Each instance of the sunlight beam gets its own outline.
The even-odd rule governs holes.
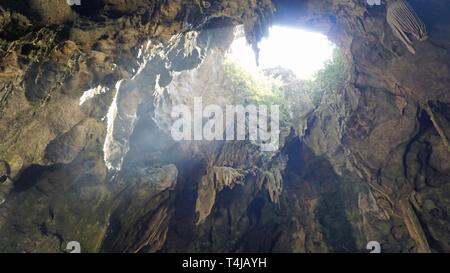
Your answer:
[[[315,73],[322,68],[327,60],[331,59],[334,47],[333,43],[328,40],[326,36],[319,33],[310,32],[305,30],[278,26],[274,26],[270,29],[268,38],[263,39],[260,43],[260,66],[257,67],[253,51],[246,41],[244,37],[239,38],[234,41],[230,49],[229,57],[239,63],[251,72],[256,72],[262,69],[271,68],[279,66],[290,69],[301,79],[312,79]]]

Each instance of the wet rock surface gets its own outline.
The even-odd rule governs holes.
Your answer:
[[[446,0],[408,0],[428,30],[427,41],[413,40],[414,55],[395,34],[386,19],[386,5],[370,6],[363,0],[289,1],[285,0],[239,1],[126,1],[114,0],[82,1],[82,6],[68,6],[65,0],[5,1],[0,6],[0,252],[64,252],[68,241],[79,241],[84,252],[363,252],[368,241],[380,241],[385,252],[450,252],[450,92],[450,6]],[[171,106],[200,94],[207,100],[216,101],[218,94],[210,87],[212,79],[220,79],[220,72],[214,72],[233,38],[233,26],[243,24],[248,41],[254,45],[264,36],[270,23],[287,24],[322,31],[341,48],[351,66],[350,76],[344,88],[327,93],[315,109],[310,109],[283,127],[279,151],[266,156],[251,142],[178,143],[173,141],[166,130]],[[99,86],[101,91],[85,100],[79,99]],[[231,93],[223,102],[238,98]]]

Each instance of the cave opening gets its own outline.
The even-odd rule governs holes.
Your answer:
[[[236,37],[231,46],[228,57],[237,62],[245,68],[253,73],[267,69],[272,69],[278,67],[291,70],[300,79],[305,80],[309,80],[313,79],[318,71],[324,67],[326,62],[332,59],[334,50],[337,46],[333,43],[323,34],[306,29],[289,26],[275,25],[269,28],[268,36],[260,41],[259,46],[259,54],[255,59],[252,48],[247,42],[241,29],[237,27],[237,31]]]
[[[225,57],[225,66],[232,66],[235,74],[239,74],[239,78],[246,78],[258,83],[258,87],[254,92],[258,96],[264,96],[271,92],[272,99],[266,97],[262,102],[269,103],[280,103],[282,109],[286,104],[290,115],[297,110],[304,111],[320,104],[323,96],[328,93],[337,93],[341,92],[349,78],[351,64],[348,57],[340,47],[332,41],[332,39],[320,31],[313,28],[300,27],[294,24],[274,24],[269,29],[266,37],[259,42],[257,52],[255,52],[254,47],[248,43],[245,33],[241,27],[235,27],[234,38]],[[282,86],[283,92],[272,92],[262,91],[268,87],[273,90],[273,86]],[[295,101],[294,105],[290,103]]]

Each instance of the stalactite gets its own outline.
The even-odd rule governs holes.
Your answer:
[[[431,250],[427,240],[424,232],[410,202],[409,198],[404,198],[399,202],[404,221],[408,231],[411,237],[416,242],[417,246],[417,251],[420,253],[431,253]]]
[[[425,41],[427,38],[427,32],[425,24],[423,23],[414,10],[405,0],[395,0],[391,2],[388,2],[387,11],[387,21],[391,28],[395,36],[403,42],[407,48],[411,53],[415,54],[415,50],[411,39],[408,34],[412,35],[420,41]]]
[[[208,168],[207,174],[202,177],[200,184],[198,188],[198,197],[196,203],[196,211],[198,214],[198,219],[196,224],[199,225],[203,223],[210,214],[215,202],[216,195],[226,187],[231,188],[238,184],[243,184],[244,174],[240,171],[230,167],[220,166],[213,166]]]
[[[265,171],[261,173],[259,177],[260,185],[262,185],[268,192],[271,202],[278,204],[281,193],[283,189],[283,179],[281,174],[279,170],[274,170],[276,171]]]

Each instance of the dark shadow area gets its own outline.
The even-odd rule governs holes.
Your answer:
[[[318,198],[319,201],[315,210],[315,219],[320,225],[322,234],[324,235],[325,242],[331,252],[353,252],[358,251],[355,240],[354,230],[346,214],[346,210],[353,204],[349,204],[350,200],[357,200],[357,196],[352,196],[353,193],[344,188],[344,181],[334,171],[330,163],[324,159],[315,156],[311,150],[307,147],[297,138],[289,142],[283,151],[288,155],[289,159],[285,174],[286,187],[285,191],[291,191],[301,199]]]
[[[47,166],[35,165],[31,165],[22,172],[20,176],[14,183],[13,189],[12,191],[13,193],[17,193],[29,190],[31,188],[37,184],[45,172],[50,172],[58,169],[60,167],[57,165]]]
[[[197,244],[198,228],[194,225],[197,218],[195,207],[197,196],[197,180],[198,182],[205,171],[206,171],[204,163],[198,161],[192,160],[179,161],[176,165],[179,173],[175,190],[174,207],[174,211],[169,223],[167,238],[161,252],[191,252],[195,247],[196,242]]]
[[[81,5],[73,5],[72,8],[74,11],[83,16],[88,16],[86,17],[94,16],[98,15],[105,5],[102,0],[91,0],[85,1],[87,0],[81,0]]]

